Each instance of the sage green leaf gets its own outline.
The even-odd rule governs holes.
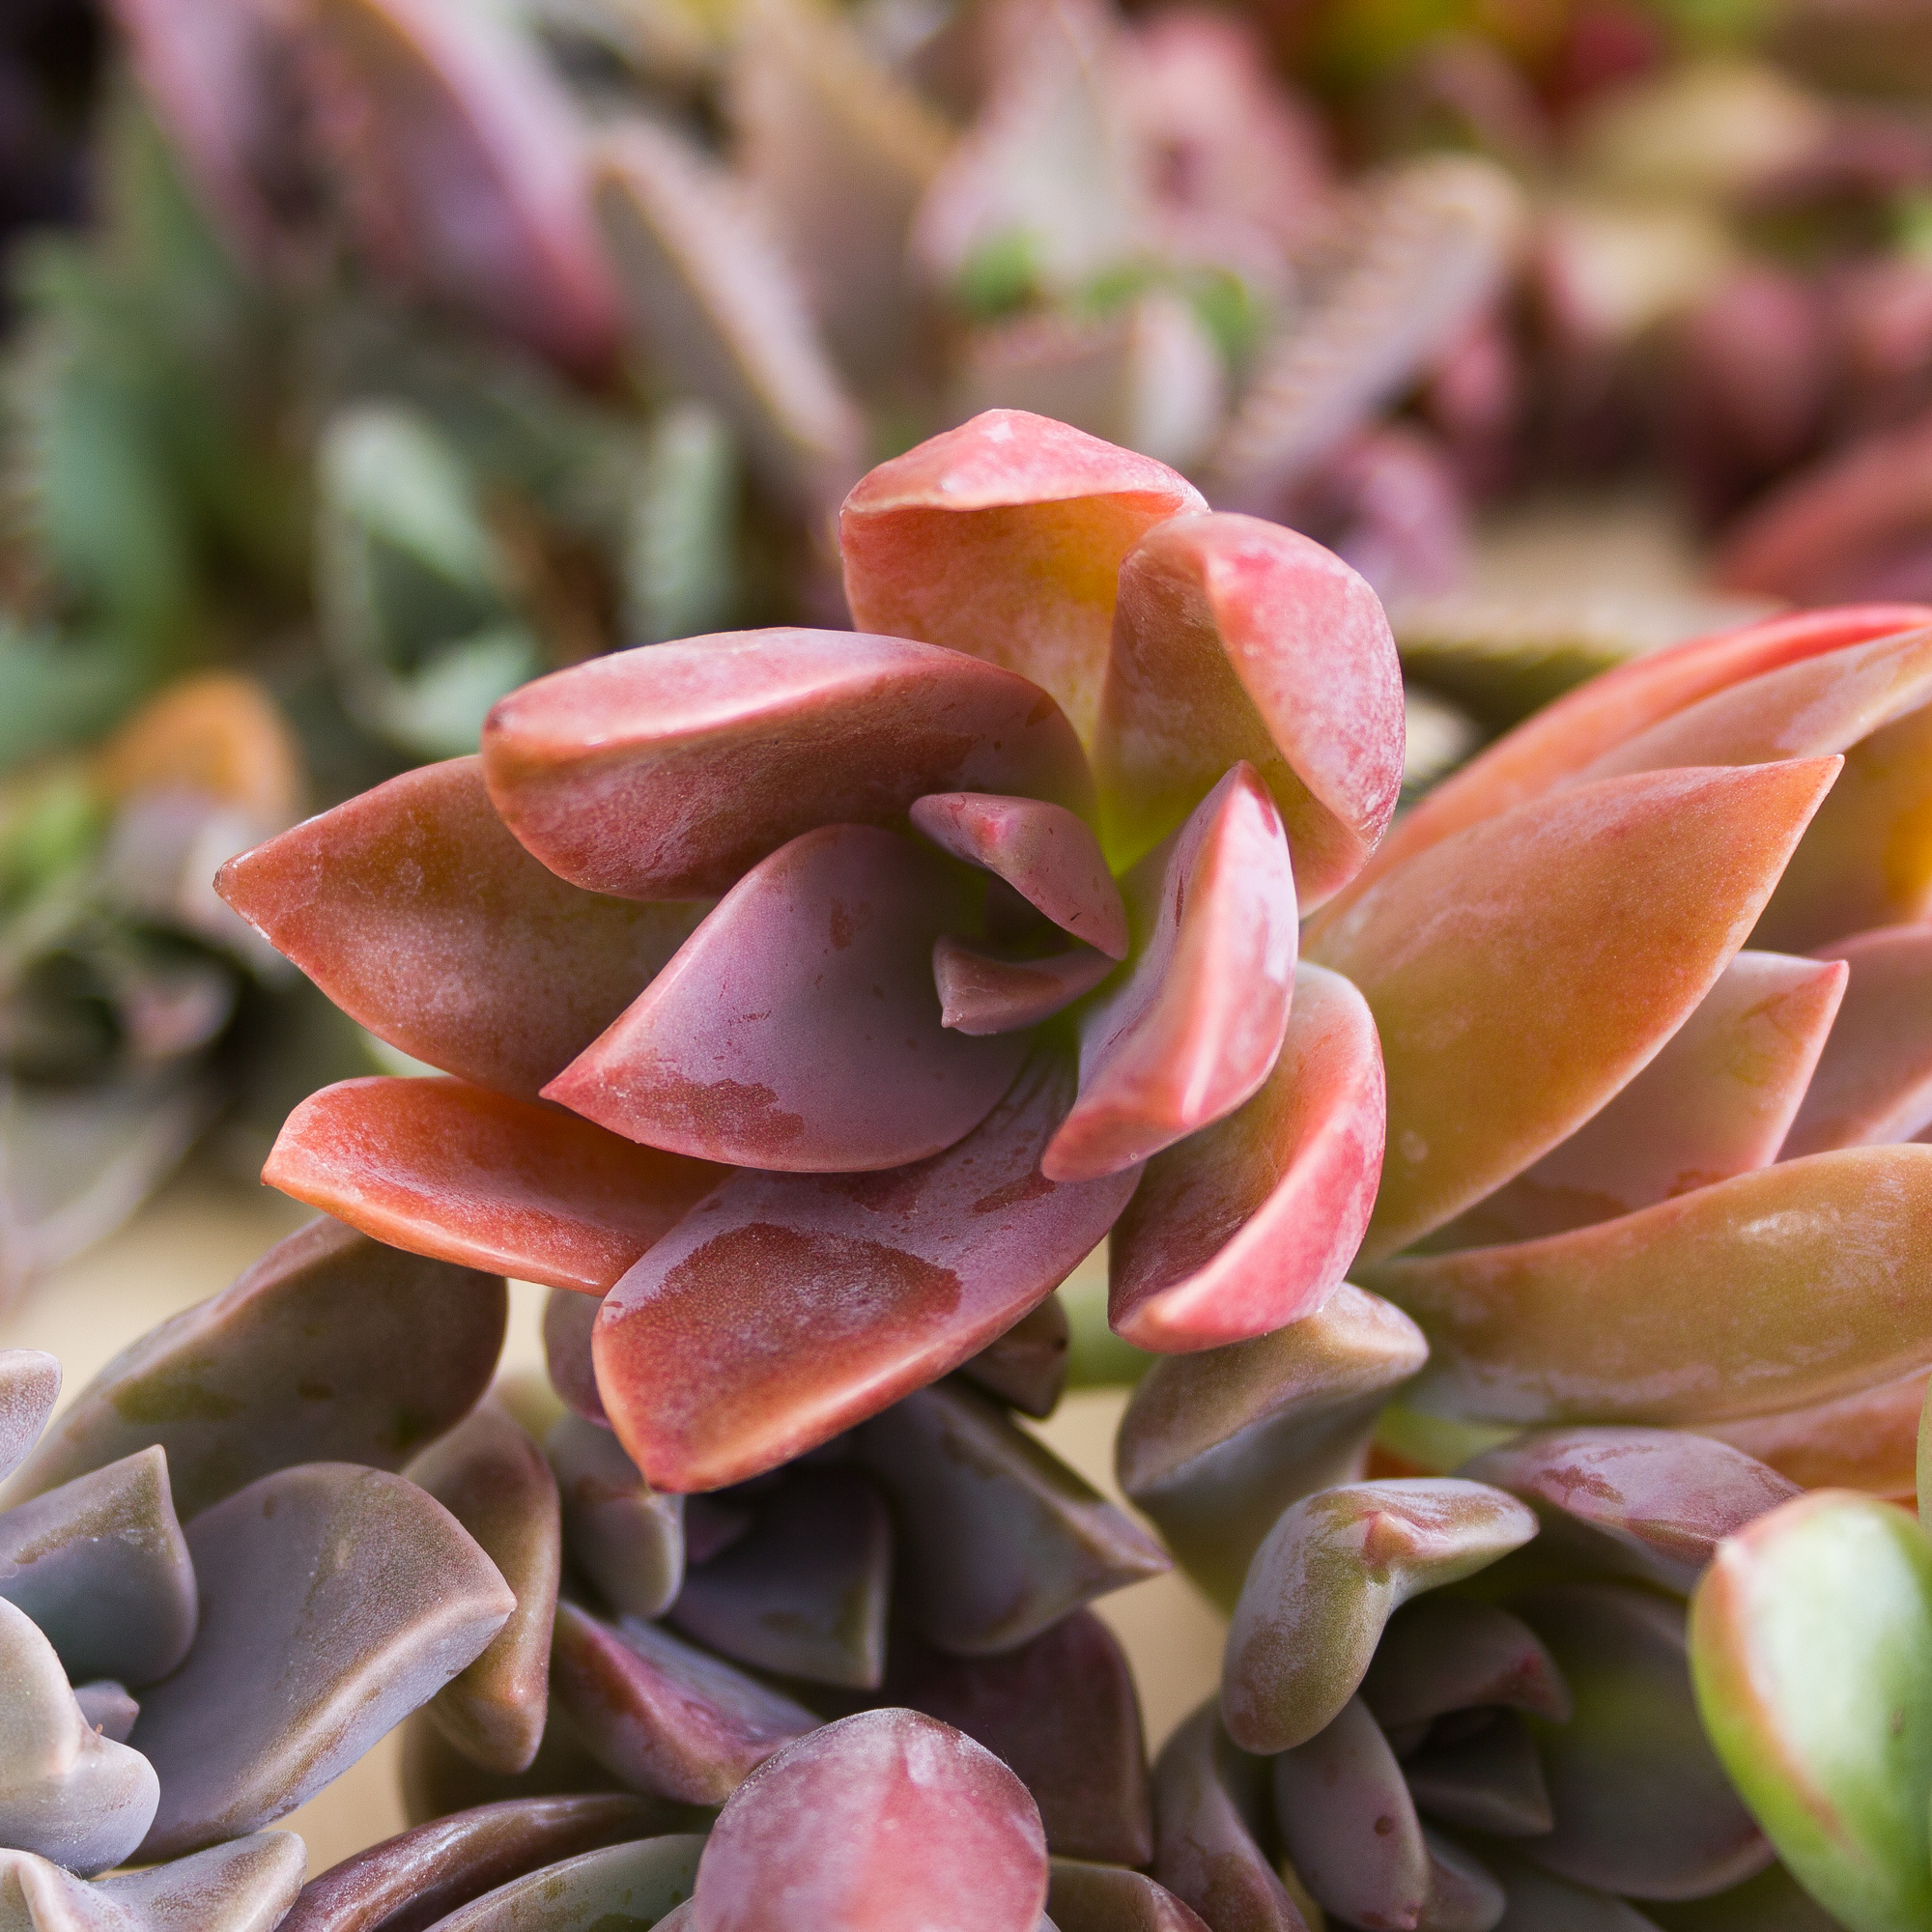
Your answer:
[[[28,1852],[0,1850],[0,1932],[274,1932],[301,1886],[306,1861],[304,1842],[294,1833],[267,1831],[171,1862],[89,1883]]]
[[[610,1846],[585,1853],[518,1878],[439,1920],[435,1932],[634,1932],[658,1924],[671,1910],[691,1898],[705,1839],[701,1834],[678,1834]]]
[[[546,1435],[544,1447],[558,1484],[564,1531],[573,1564],[618,1612],[646,1619],[661,1615],[678,1596],[685,1573],[684,1496],[653,1491],[609,1429],[572,1413],[560,1418]],[[583,1295],[567,1294],[567,1305],[587,1305],[594,1318],[596,1303]]]

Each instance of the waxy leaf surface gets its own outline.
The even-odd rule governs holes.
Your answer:
[[[1918,1372],[1828,1402],[1699,1430],[1736,1448],[1804,1489],[1847,1487],[1896,1499],[1912,1497],[1918,1489],[1917,1463],[1920,1419],[1928,1385],[1928,1373]]]
[[[1038,1420],[1053,1414],[1065,1385],[1070,1343],[1070,1326],[1064,1303],[1053,1294],[988,1346],[962,1364],[959,1373],[982,1391]]]
[[[1553,1813],[1534,1737],[1524,1720],[1512,1710],[1492,1714],[1482,1727],[1465,1736],[1427,1745],[1404,1761],[1404,1777],[1418,1810],[1435,1821],[1457,1828],[1503,1836],[1533,1836],[1552,1830]]]
[[[670,1912],[690,1900],[704,1841],[700,1833],[683,1833],[609,1846],[583,1853],[512,1880],[438,1921],[438,1932],[609,1932],[662,1923]]]
[[[7,1932],[275,1932],[300,1888],[307,1856],[302,1840],[293,1833],[268,1831],[147,1869],[122,1873],[91,1883],[28,1852],[0,1850],[0,1925]]]
[[[1049,1864],[1048,1913],[1059,1932],[1208,1932],[1203,1919],[1167,1889],[1142,1873],[1116,1865],[1055,1857]]]
[[[545,1437],[545,1449],[558,1485],[564,1528],[572,1562],[618,1612],[645,1619],[661,1615],[677,1597],[685,1576],[684,1497],[653,1492],[609,1429],[572,1414],[559,1420]]]
[[[1860,934],[1824,949],[1830,959],[1846,963],[1850,973],[1842,1004],[1783,1149],[1787,1158],[1847,1147],[1913,1139],[1932,1122],[1932,926],[1911,925]]]
[[[1362,1685],[1361,1696],[1380,1725],[1392,1732],[1426,1724],[1446,1714],[1487,1706],[1505,1706],[1536,1713],[1557,1722],[1567,1721],[1573,1704],[1560,1671],[1535,1633],[1510,1610],[1486,1603],[1430,1593],[1401,1607],[1389,1620]]]
[[[571,1411],[608,1433],[610,1425],[596,1382],[592,1352],[592,1335],[603,1298],[554,1288],[546,1302],[542,1327],[547,1374],[554,1392]]]
[[[62,1377],[61,1365],[55,1356],[36,1350],[8,1350],[0,1352],[0,1480],[12,1474],[39,1440],[58,1398]]]
[[[931,1160],[875,1174],[815,1177],[741,1173],[723,1183],[612,1290],[603,1304],[592,1340],[599,1387],[619,1438],[656,1488],[685,1491],[737,1482],[801,1454],[961,1363],[1041,1300],[1097,1242],[1131,1193],[1136,1173],[1059,1186],[1038,1173],[1039,1152],[1070,1100],[1071,1069],[1041,1051],[980,1128]]]
[[[946,935],[941,935],[932,948],[932,980],[939,998],[942,1026],[971,1037],[1005,1035],[1039,1024],[1094,988],[1110,974],[1115,962],[1093,948],[1077,947],[1047,956],[1007,959]]]
[[[483,761],[492,799],[515,837],[557,874],[597,891],[650,900],[722,893],[761,859],[803,833],[832,822],[893,825],[923,794],[963,789],[1024,795],[1085,810],[1092,791],[1083,753],[1062,712],[1037,684],[971,657],[893,636],[777,628],[726,633],[600,657],[526,685],[497,704],[484,729]]]
[[[469,1266],[600,1296],[728,1170],[637,1143],[569,1114],[455,1080],[371,1077],[338,1083],[307,1097],[286,1118],[263,1173],[264,1181],[390,1245]]]
[[[1658,1923],[1623,1899],[1579,1886],[1542,1871],[1496,1846],[1485,1846],[1485,1858],[1504,1886],[1508,1906],[1494,1932],[1658,1932]],[[1786,1932],[1786,1927],[1758,1927],[1753,1920],[1754,1932]]]

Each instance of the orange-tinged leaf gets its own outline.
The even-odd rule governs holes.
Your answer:
[[[1352,979],[1368,999],[1381,1040],[1389,1093],[1388,1141],[1381,1188],[1364,1249],[1373,1259],[1408,1245],[1526,1168],[1589,1119],[1644,1067],[1703,1000],[1745,938],[1839,765],[1834,758],[1748,767],[1662,771],[1599,781],[1526,804],[1428,849],[1383,880],[1322,935],[1314,957]]]
[[[1918,1442],[1929,1378],[1925,1370],[1825,1403],[1699,1430],[1743,1451],[1804,1488],[1846,1488],[1894,1499],[1911,1497],[1916,1493]]]
[[[849,495],[838,518],[846,594],[855,623],[864,629],[952,646],[1023,673],[1054,695],[1085,740],[1091,738],[1097,714],[1122,562],[1149,528],[1174,515],[1207,508],[1197,490],[1168,467],[1025,411],[993,410],[872,469]]]
[[[1932,1122],[1932,925],[1920,924],[1861,933],[1823,951],[1830,959],[1848,965],[1849,979],[1841,1008],[1783,1149],[1786,1158],[1858,1145],[1874,1145],[1915,1138]]]
[[[1678,1424],[1719,1423],[1833,1400],[1932,1364],[1932,1268],[1927,1268],[1925,1231],[1932,1218],[1932,1148],[1907,1146],[1842,1151],[1777,1164],[1616,1219],[1529,1243],[1386,1263],[1361,1271],[1362,1282],[1407,1310],[1430,1339],[1431,1362],[1404,1399],[1430,1412],[1531,1424],[1581,1421]]]
[[[1359,869],[1388,825],[1401,783],[1404,737],[1401,677],[1387,620],[1370,586],[1337,555],[1291,530],[1245,516],[1213,513],[1176,518],[1150,530],[1122,564],[1094,758],[1110,842],[1122,857],[1138,856],[1173,829],[1236,759],[1253,763],[1276,800],[1287,830],[1302,909],[1321,904]]]
[[[172,787],[195,790],[235,808],[265,828],[288,824],[299,808],[303,782],[300,749],[267,692],[254,679],[232,673],[207,673],[171,684],[123,724],[99,751],[97,770],[102,786],[117,798]]]

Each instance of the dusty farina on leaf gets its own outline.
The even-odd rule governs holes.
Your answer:
[[[1379,605],[1346,565],[1289,530],[1208,509],[1174,471],[1042,418],[994,411],[871,471],[842,513],[851,632],[725,633],[587,662],[502,699],[475,756],[401,777],[231,862],[223,895],[362,1023],[442,1074],[332,1087],[291,1116],[267,1178],[326,1211],[226,1292],[129,1349],[44,1432],[58,1373],[44,1356],[5,1357],[7,1701],[0,1926],[379,1932],[670,1925],[686,1932],[1290,1932],[1314,1925],[1551,1932],[1923,1926],[1932,1557],[1903,1511],[1931,1337],[1928,965],[1931,611],[1881,606],[1779,618],[1634,663],[1531,719],[1387,831],[1401,778],[1401,686]],[[1148,1764],[1132,1678],[1093,1601],[1175,1561],[1233,1611],[1223,1688]],[[1095,1493],[1014,1418],[1050,1412],[1065,1378],[1068,1322],[1054,1289],[1108,1236],[1112,1322],[1142,1370],[1120,1435],[1121,1480],[1166,1544]],[[267,1828],[405,1715],[408,1831],[298,1888],[299,1846]],[[497,1381],[508,1274],[548,1284],[548,1378]]]

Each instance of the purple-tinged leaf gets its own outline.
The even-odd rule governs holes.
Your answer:
[[[517,1877],[438,1921],[437,1932],[617,1932],[617,1928],[660,1925],[671,1910],[690,1901],[704,1839],[700,1833],[683,1833],[606,1846]]]
[[[697,1804],[720,1804],[761,1762],[782,1745],[813,1728],[819,1720],[797,1703],[646,1621],[626,1617],[611,1625],[564,1601],[557,1607],[551,1673],[556,1696],[582,1742],[599,1761],[632,1789]]]
[[[932,976],[945,1027],[972,1037],[1007,1035],[1040,1023],[1097,986],[1114,968],[1114,961],[1091,947],[1077,946],[1054,954],[1008,959],[946,934],[936,939],[932,951]]]
[[[1662,1932],[1844,1932],[1839,1919],[1831,1916],[1783,1864],[1775,1864],[1743,1885],[1694,1901],[1675,1902],[1646,1901],[1646,1918],[1639,1923],[1605,1925],[1602,1932],[1652,1932],[1652,1921]],[[1594,1923],[1578,1932],[1600,1932]]]
[[[276,1244],[225,1291],[163,1322],[112,1359],[78,1395],[19,1471],[10,1493],[23,1499],[157,1442],[165,1450],[175,1511],[185,1521],[262,1475],[307,1461],[338,1459],[394,1470],[462,1418],[489,1386],[507,1322],[507,1292],[502,1279],[405,1254],[322,1217]]]
[[[125,1872],[91,1883],[25,1851],[0,1850],[0,1907],[11,1932],[275,1932],[301,1885],[307,1855],[301,1838],[290,1832],[264,1832],[145,1870]]]
[[[486,1648],[517,1605],[497,1570],[445,1509],[401,1476],[344,1463],[312,1463],[272,1473],[192,1519],[185,1532],[201,1595],[201,1624],[185,1663],[145,1693],[132,1740],[161,1776],[162,1803],[141,1850],[147,1859],[169,1857],[257,1829],[293,1808],[348,1768],[401,1718],[426,1702]]]
[[[1179,828],[1137,864],[1122,883],[1139,952],[1127,977],[1085,1011],[1082,1024],[1080,1095],[1044,1155],[1041,1170],[1053,1179],[1078,1181],[1116,1172],[1231,1114],[1262,1087],[1281,1051],[1292,997],[1296,947],[1294,885],[1279,813],[1253,768],[1239,763],[1228,771]]]
[[[119,1864],[139,1846],[159,1803],[156,1769],[138,1751],[93,1732],[76,1702],[54,1650],[23,1611],[0,1600],[0,1841],[86,1874]]]
[[[1153,1821],[1141,1715],[1131,1673],[1120,1645],[1096,1616],[1080,1609],[1010,1652],[962,1660],[910,1645],[897,1635],[887,1695],[968,1734],[1005,1762],[1025,1783],[1039,1808],[1049,1849],[1055,1856],[1144,1866],[1153,1858]]]
[[[1231,1737],[1246,1748],[1265,1753],[1292,1748],[1320,1733],[1358,1690],[1390,1614],[1411,1597],[1466,1577],[1529,1541],[1537,1533],[1534,1514],[1514,1498],[1478,1483],[1447,1478],[1367,1482],[1327,1490],[1288,1508],[1257,1550],[1236,1605],[1223,1667],[1222,1713]]]
[[[439,1820],[484,1805],[563,1796],[621,1793],[621,1783],[582,1745],[554,1693],[537,1757],[526,1772],[507,1776],[486,1772],[460,1753],[424,1711],[413,1714],[402,1726],[399,1778],[404,1816],[412,1826]],[[664,1800],[633,1796],[633,1802],[649,1807],[650,1819],[632,1836],[700,1828],[708,1821],[705,1812]]]
[[[958,1373],[985,1393],[1032,1417],[1043,1420],[1054,1412],[1065,1385],[1071,1330],[1065,1307],[1056,1294],[1050,1295],[1002,1335],[962,1364]]]
[[[929,1641],[953,1655],[979,1657],[1013,1650],[1093,1599],[1171,1568],[1160,1545],[986,1398],[955,1382],[916,1392],[864,1426],[858,1453],[894,1504],[901,1587],[912,1623]]]
[[[450,1079],[371,1077],[342,1082],[308,1096],[287,1117],[262,1174],[265,1181],[388,1244],[439,1259],[596,1296],[603,1293],[729,1170],[638,1144],[561,1111]]]
[[[560,1497],[564,1535],[572,1563],[618,1613],[646,1619],[660,1616],[677,1597],[686,1576],[685,1498],[653,1492],[610,1431],[574,1414],[560,1419],[546,1435],[544,1448],[554,1470]]]
[[[1362,1685],[1361,1695],[1382,1727],[1392,1732],[1427,1724],[1445,1715],[1490,1705],[1536,1713],[1556,1722],[1567,1721],[1572,1706],[1569,1691],[1552,1659],[1532,1631],[1510,1611],[1491,1604],[1432,1594],[1403,1606],[1390,1618]]]
[[[1126,909],[1096,838],[1084,820],[1065,808],[1037,800],[982,793],[954,792],[929,795],[912,803],[910,815],[913,827],[947,852],[1004,880],[1046,919],[1115,961],[1125,957],[1129,946]]]
[[[1425,1825],[1422,1833],[1430,1861],[1430,1894],[1418,1922],[1419,1932],[1492,1932],[1505,1915],[1505,1892],[1489,1869],[1454,1841]]]
[[[126,1743],[138,1716],[139,1704],[124,1686],[113,1680],[99,1679],[74,1686],[73,1693],[89,1728],[116,1743]]]
[[[900,1167],[952,1146],[982,1121],[1013,1081],[1026,1051],[1024,1040],[977,1039],[944,1027],[933,979],[934,941],[965,912],[960,885],[942,864],[905,838],[871,826],[831,825],[801,835],[759,863],[728,892],[653,982],[607,1031],[543,1090],[546,1096],[627,1138],[706,1160],[788,1172],[839,1174]]]
[[[1612,1894],[1577,1886],[1542,1871],[1496,1845],[1486,1845],[1484,1855],[1504,1887],[1508,1905],[1495,1932],[1659,1932],[1659,1923]],[[1748,1932],[1787,1932],[1787,1928],[1751,1921]],[[1828,1932],[1821,1923],[1816,1932]]]
[[[787,1462],[959,1365],[1043,1299],[1095,1245],[1130,1195],[1138,1174],[1058,1186],[1038,1172],[1040,1149],[1065,1114],[1073,1079],[1064,1060],[1042,1049],[979,1129],[928,1161],[875,1174],[816,1177],[741,1173],[723,1183],[609,1293],[592,1338],[599,1390],[620,1439],[655,1487],[680,1491],[722,1487]]]
[[[76,1478],[0,1515],[0,1596],[25,1612],[52,1644],[71,1681],[109,1678],[139,1687],[164,1676],[183,1660],[194,1635],[197,1616],[196,1581],[170,1494],[165,1452],[155,1446]]]
[[[1134,1390],[1118,1433],[1115,1462],[1124,1492],[1153,1520],[1183,1568],[1221,1605],[1232,1607],[1255,1550],[1286,1507],[1319,1491],[1359,1477],[1377,1417],[1394,1389],[1422,1368],[1428,1353],[1419,1329],[1394,1306],[1345,1282],[1319,1313],[1270,1335],[1208,1351],[1156,1360]]]
[[[1526,1723],[1515,1711],[1495,1711],[1479,1729],[1436,1743],[1433,1740],[1404,1761],[1404,1776],[1417,1808],[1435,1820],[1453,1827],[1502,1836],[1535,1835],[1551,1830],[1553,1815],[1534,1739]]]
[[[1089,1862],[1055,1856],[1049,1862],[1048,1911],[1060,1932],[1209,1932],[1200,1917],[1167,1889],[1142,1873],[1113,1864]]]
[[[427,1932],[451,1911],[517,1877],[594,1849],[646,1837],[660,1825],[650,1803],[626,1795],[587,1795],[497,1803],[414,1828],[355,1854],[307,1883],[275,1932]]]
[[[915,1923],[924,1932],[1035,1932],[1047,1893],[1047,1858],[1038,1815],[1023,1785],[997,1758],[968,1738],[912,1711],[886,1709],[860,1714],[821,1727],[770,1759],[728,1799],[698,1863],[693,1932],[789,1932],[806,1925],[873,1932]]]
[[[530,856],[497,817],[476,756],[423,767],[385,782],[228,862],[216,879],[222,897],[360,1024],[417,1059],[499,1093],[529,1100],[634,1000],[690,933],[705,907],[682,902],[643,905],[573,887]]]
[[[554,1288],[546,1301],[542,1328],[548,1376],[557,1397],[577,1415],[608,1431],[610,1426],[597,1387],[592,1357],[592,1335],[603,1298]]]
[[[528,684],[497,703],[485,726],[483,757],[491,797],[517,838],[557,874],[598,891],[650,899],[722,893],[765,856],[808,831],[836,822],[893,826],[921,795],[958,787],[1039,797],[1081,811],[1092,800],[1085,756],[1065,717],[1037,684],[971,657],[893,636],[780,629],[720,634],[600,657]]]
[[[0,1480],[12,1474],[36,1445],[51,1414],[60,1390],[63,1371],[55,1356],[37,1350],[0,1350]]]
[[[1293,997],[1280,1056],[1261,1090],[1238,1110],[1155,1155],[1110,1239],[1110,1325],[1133,1346],[1155,1351],[1194,1350],[1269,1334],[1317,1313],[1335,1291],[1368,1226],[1383,1157],[1384,1081],[1373,1018],[1360,994],[1339,976],[1304,962],[1295,968]]]
[[[1850,968],[1843,1002],[1782,1150],[1786,1159],[1846,1147],[1913,1140],[1932,1122],[1932,925],[1910,925],[1861,933],[1821,949],[1822,954]]]
[[[548,1701],[548,1658],[562,1558],[558,1487],[543,1452],[503,1407],[486,1399],[463,1423],[408,1465],[408,1476],[448,1510],[499,1572],[516,1599],[516,1608],[487,1648],[438,1692],[426,1709],[464,1752],[485,1769],[510,1774],[528,1768],[541,1742]]]
[[[885,1670],[887,1615],[893,1573],[893,1532],[887,1509],[874,1485],[847,1469],[800,1467],[751,1500],[756,1515],[748,1530],[708,1562],[688,1572],[667,1618],[677,1630],[734,1661],[785,1677],[866,1690],[877,1689]]]

